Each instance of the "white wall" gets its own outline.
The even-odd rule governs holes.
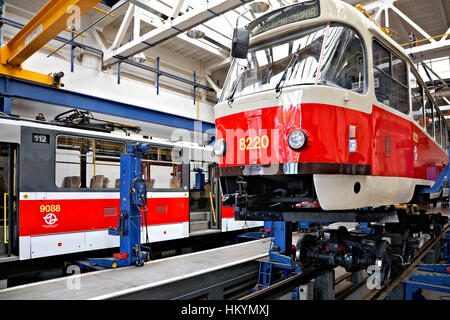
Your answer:
[[[130,80],[122,77],[121,84],[117,84],[117,76],[115,75],[79,65],[75,66],[74,74],[70,70],[70,63],[54,57],[47,58],[45,54],[38,52],[23,64],[23,68],[34,71],[46,74],[53,72],[63,71],[65,75],[62,81],[65,87],[60,90],[67,90],[94,96],[155,110],[195,119],[197,115],[197,110],[193,103],[193,97],[173,93],[163,89],[158,96],[154,86],[147,85],[134,80]],[[204,102],[200,102],[199,120],[214,123],[213,106]]]

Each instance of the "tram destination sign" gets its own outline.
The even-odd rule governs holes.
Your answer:
[[[251,36],[255,36],[276,28],[293,23],[318,17],[320,14],[320,8],[318,0],[315,0],[304,2],[291,6],[275,11],[273,13],[256,20],[248,25],[248,29]]]

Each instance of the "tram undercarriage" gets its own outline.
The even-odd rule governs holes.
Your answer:
[[[359,223],[357,230],[349,230],[345,227],[319,230],[318,234],[306,234],[297,242],[293,263],[303,269],[322,266],[343,267],[349,272],[354,272],[372,267],[372,272],[378,271],[382,281],[389,279],[391,273],[395,273],[408,263],[425,242],[439,235],[449,219],[439,214],[426,214],[426,210],[420,209],[418,205],[389,206],[373,207],[361,209],[326,211],[320,208],[314,188],[312,176],[305,175],[299,180],[298,174],[287,178],[278,176],[266,177],[257,176],[243,177],[226,177],[222,182],[223,189],[236,191],[224,195],[224,204],[234,207],[236,220],[253,220],[298,222],[303,221],[324,223],[343,222],[354,222]],[[420,204],[423,209],[425,204],[435,205],[444,195],[432,199],[429,195],[420,195],[416,193],[412,200]],[[270,183],[262,183],[261,179],[270,180]]]
[[[333,267],[342,266],[349,272],[354,272],[374,266],[372,272],[379,270],[382,281],[389,279],[390,274],[395,272],[410,261],[425,242],[441,234],[442,230],[448,219],[440,214],[425,214],[425,210],[418,214],[408,214],[405,210],[397,209],[398,222],[390,222],[382,224],[368,224],[353,231],[349,231],[344,227],[319,231],[317,235],[307,234],[297,242],[295,261],[303,268],[325,264]]]

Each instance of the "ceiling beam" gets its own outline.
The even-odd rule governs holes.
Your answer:
[[[114,41],[113,40],[112,48],[116,48],[120,46],[122,43],[130,25],[132,21],[134,14],[135,5],[129,3],[127,11],[118,31]]]
[[[231,58],[229,57],[227,58],[222,60],[206,66],[204,67],[205,73],[206,74],[210,74],[215,71],[225,67],[231,63]]]
[[[431,36],[424,30],[418,25],[408,17],[400,10],[394,6],[393,5],[389,7],[397,14],[406,22],[409,24],[423,35],[426,39],[431,38]],[[436,40],[432,39],[428,40],[433,43],[434,42],[436,42]]]
[[[171,21],[166,22],[161,26],[124,45],[119,48],[110,50],[105,53],[104,64],[105,67],[109,67],[119,62],[118,58],[128,58],[157,45],[184,32],[193,28],[209,20],[252,1],[253,0],[214,0],[209,2],[207,6],[203,6],[197,10],[193,10],[175,18]]]
[[[446,48],[450,49],[450,40],[448,39],[447,39],[443,41],[435,41],[435,42],[411,48],[406,50],[409,53],[413,53],[425,52],[435,50],[446,49]]]
[[[173,8],[173,10],[170,16],[172,17],[170,18],[176,18],[179,14],[183,5],[184,5],[185,0],[178,0],[177,4]]]

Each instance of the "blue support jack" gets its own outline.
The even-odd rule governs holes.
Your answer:
[[[274,221],[272,222],[265,222],[265,228],[270,223],[271,227],[270,235],[272,236],[272,242],[269,251],[269,257],[259,260],[259,270],[258,283],[254,291],[257,291],[263,288],[271,285],[272,277],[274,269],[279,269],[283,270],[283,278],[285,279],[295,274],[301,273],[301,270],[296,265],[291,257],[292,247],[292,223],[283,221]],[[298,299],[299,295],[298,289],[292,292],[292,299]]]
[[[444,255],[444,259],[450,264],[450,229],[449,227],[449,231],[444,239],[443,248]]]
[[[358,230],[364,233],[371,234],[372,234],[373,230],[372,227],[371,229],[368,222],[359,222],[356,228]]]
[[[444,252],[444,259],[447,260],[448,264],[423,264],[419,265],[418,270],[420,271],[431,272],[424,274],[414,274],[406,281],[404,281],[405,289],[405,300],[425,300],[421,290],[440,291],[438,292],[450,293],[450,258],[449,254],[450,240],[450,227],[444,239],[444,244],[443,248]],[[450,158],[449,162],[431,188],[424,188],[418,192],[425,194],[430,193],[438,193],[443,187],[443,183],[449,179]],[[448,150],[450,155],[450,147]]]
[[[445,274],[450,270],[448,265],[423,265],[418,269],[423,271],[438,270],[431,272],[436,272],[438,273],[426,274],[418,274],[412,275],[408,281],[404,281],[405,287],[405,300],[423,300],[425,299],[422,294],[422,290],[438,291],[445,293],[450,293],[450,274]],[[442,273],[439,271],[444,271]]]
[[[264,223],[264,227],[263,231],[248,232],[244,234],[240,235],[235,236],[236,243],[261,239],[268,238],[271,236],[271,222],[269,221],[265,221]]]
[[[146,186],[145,181],[141,177],[141,162],[142,154],[150,151],[150,144],[142,143],[137,143],[127,147],[127,153],[121,156],[120,165],[120,213],[118,219],[118,226],[114,229],[109,229],[109,235],[120,236],[120,253],[116,254],[109,258],[89,258],[87,266],[91,267],[112,268],[116,268],[134,265],[139,266],[143,265],[145,261],[149,261],[149,252],[143,252],[141,249],[141,238],[142,210],[146,210]]]
[[[205,189],[205,175],[202,168],[196,168],[194,169],[195,175],[195,182],[194,189],[197,190],[204,191]]]

